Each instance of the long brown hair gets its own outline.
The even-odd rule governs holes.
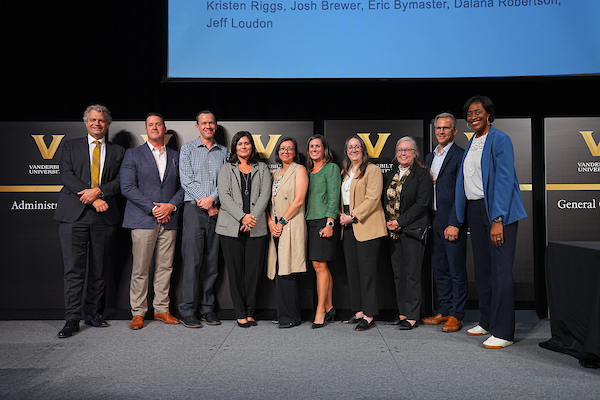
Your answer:
[[[310,156],[309,145],[312,140],[319,139],[321,142],[324,149],[324,165],[333,160],[333,157],[328,143],[323,135],[317,134],[312,136],[308,139],[306,148],[307,164],[307,169],[310,173],[314,167],[314,162]]]
[[[342,181],[343,181],[349,172],[352,166],[351,161],[348,156],[348,142],[352,139],[357,139],[360,143],[362,150],[362,159],[361,163],[359,167],[359,173],[357,178],[361,178],[364,175],[370,159],[368,155],[364,141],[360,137],[356,135],[352,135],[345,140],[344,149],[344,158],[342,164],[342,173],[341,171]]]

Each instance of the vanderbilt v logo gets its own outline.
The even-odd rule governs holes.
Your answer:
[[[263,145],[263,142],[261,140],[261,135],[252,135],[257,151],[263,159],[269,159],[276,145],[278,140],[282,135],[278,134],[269,135],[269,140],[267,144],[266,149]]]
[[[44,141],[44,135],[31,135],[35,141],[43,159],[52,159],[56,152],[62,139],[63,139],[65,135],[52,135],[53,139],[49,147],[47,147]]]
[[[473,136],[475,132],[464,132],[464,134],[467,138],[467,140],[470,140],[472,136]]]
[[[594,156],[600,156],[600,144],[597,145],[594,140],[592,136],[593,131],[580,131],[580,133],[583,137],[593,157]]]
[[[391,133],[377,133],[378,138],[376,143],[374,147],[370,139],[370,133],[358,133],[357,135],[363,140],[367,148],[367,151],[370,158],[379,158],[380,155],[387,140]]]
[[[165,134],[164,140],[164,144],[167,145],[168,145],[169,142],[173,135],[174,134]],[[146,143],[148,139],[148,136],[145,134],[141,134],[143,135],[140,135],[144,140]]]

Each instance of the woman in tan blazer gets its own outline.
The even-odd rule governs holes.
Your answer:
[[[346,263],[352,310],[356,312],[350,319],[342,322],[349,324],[358,324],[354,330],[361,331],[368,330],[375,326],[374,316],[379,312],[377,296],[377,266],[381,241],[387,234],[385,216],[381,201],[381,197],[383,186],[383,177],[380,168],[370,162],[364,142],[357,136],[353,135],[346,140],[344,151],[345,155],[343,163],[341,194],[343,212],[340,216],[340,223],[344,227],[342,241]]]
[[[281,167],[273,172],[273,183],[270,208],[268,212],[268,224],[271,235],[269,247],[267,277],[275,280],[276,289],[277,316],[279,323],[279,328],[290,328],[301,324],[301,312],[297,287],[297,274],[306,271],[306,224],[304,219],[305,209],[304,203],[308,187],[309,179],[305,168],[295,162],[298,158],[296,140],[290,137],[284,137],[278,143],[276,149],[276,160],[282,163]]]

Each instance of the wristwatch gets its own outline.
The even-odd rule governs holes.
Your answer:
[[[330,227],[334,227],[334,225],[333,221],[329,221],[325,224]]]
[[[357,223],[358,221],[357,217],[353,214],[351,215],[350,216],[352,220],[352,223]]]
[[[279,223],[283,226],[287,225],[290,222],[287,220],[283,217],[282,216],[279,220]]]
[[[493,222],[503,222],[503,217],[501,216],[496,217],[498,218],[493,219]]]

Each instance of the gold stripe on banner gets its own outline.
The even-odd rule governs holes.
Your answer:
[[[532,191],[532,184],[520,184],[520,190],[523,191]]]
[[[10,192],[14,193],[23,192],[36,192],[40,193],[47,192],[45,193],[52,192],[58,192],[62,189],[63,185],[41,185],[37,186],[33,185],[21,185],[19,186],[0,186],[0,192]]]
[[[567,191],[595,191],[600,190],[600,184],[546,184],[546,190],[551,191],[556,191],[560,190]]]

